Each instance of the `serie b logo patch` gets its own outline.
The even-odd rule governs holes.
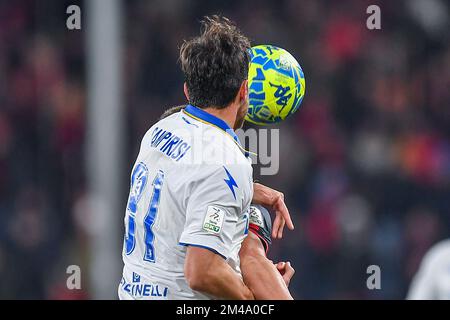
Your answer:
[[[218,235],[221,232],[224,218],[225,214],[224,210],[216,206],[210,205],[212,206],[208,206],[207,210],[203,224],[203,230],[210,233]]]
[[[264,219],[261,212],[257,207],[251,206],[250,209],[250,223],[258,226],[259,227],[264,228]]]

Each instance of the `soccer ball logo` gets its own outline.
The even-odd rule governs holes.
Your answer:
[[[297,61],[290,53],[283,49],[275,46],[267,45],[261,45],[250,48],[250,54],[251,60],[248,79],[249,97],[249,110],[245,120],[256,124],[263,125],[277,123],[285,119],[297,111],[301,104],[305,93],[305,78],[302,69]]]

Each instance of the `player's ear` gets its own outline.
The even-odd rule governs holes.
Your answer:
[[[186,83],[185,81],[183,87],[185,96],[187,100],[188,102],[189,100],[189,95]]]
[[[242,82],[239,92],[239,96],[240,100],[247,100],[248,98],[248,81],[247,79]]]

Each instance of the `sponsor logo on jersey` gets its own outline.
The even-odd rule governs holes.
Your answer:
[[[121,286],[122,290],[135,297],[167,297],[168,291],[168,287],[162,286],[158,284],[143,283],[127,283],[125,279],[122,278],[121,282]],[[135,273],[133,273],[133,282],[134,282]]]

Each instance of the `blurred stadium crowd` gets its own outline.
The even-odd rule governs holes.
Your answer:
[[[425,251],[437,241],[450,236],[450,25],[449,2],[441,0],[388,1],[332,0],[225,1],[133,0],[122,7],[125,18],[124,48],[125,100],[127,134],[126,167],[116,169],[128,174],[137,152],[141,137],[166,107],[183,103],[182,75],[177,63],[179,43],[198,32],[198,21],[204,14],[221,13],[233,19],[251,39],[253,44],[270,43],[287,49],[298,59],[306,75],[306,96],[298,113],[280,125],[281,163],[279,175],[257,179],[284,192],[297,228],[275,243],[269,254],[273,260],[290,260],[298,271],[290,286],[295,298],[403,299]],[[89,265],[89,220],[83,208],[86,199],[85,148],[86,96],[84,28],[80,31],[68,31],[65,26],[66,7],[74,1],[19,1],[0,1],[0,276],[0,298],[90,298],[88,286],[80,291],[67,291],[65,269],[69,264]],[[371,31],[366,28],[366,9],[369,4],[380,4],[383,28]],[[368,290],[366,269],[371,263],[381,267],[381,290]],[[124,208],[128,183],[124,181]],[[116,219],[124,219],[121,211]]]

